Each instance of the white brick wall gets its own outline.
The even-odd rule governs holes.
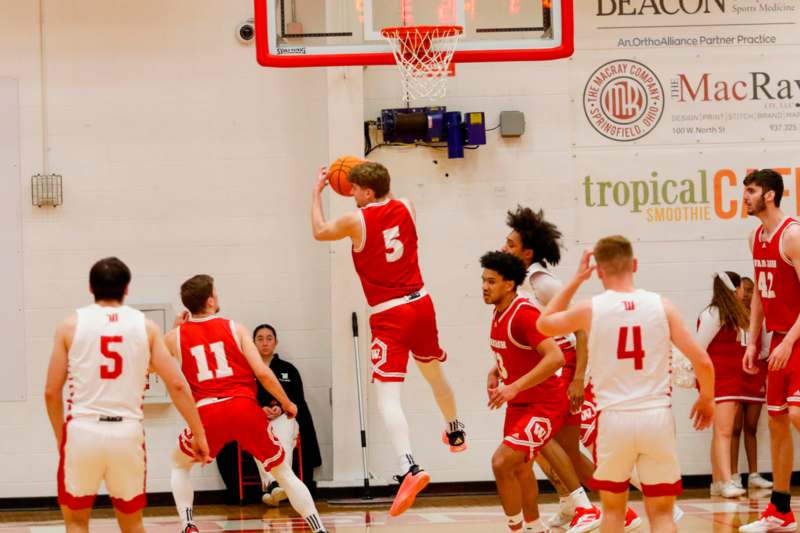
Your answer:
[[[148,2],[125,5],[101,1],[45,2],[50,170],[64,175],[64,206],[50,211],[27,206],[29,175],[42,170],[39,40],[37,2],[1,1],[0,75],[20,79],[21,157],[26,335],[27,402],[0,403],[0,471],[0,497],[54,495],[57,458],[41,395],[54,326],[71,309],[90,301],[86,277],[93,261],[109,254],[119,255],[133,269],[130,303],[178,302],[178,284],[193,273],[206,272],[217,278],[224,313],[250,327],[267,320],[278,328],[281,354],[300,367],[325,458],[320,478],[331,476],[329,285],[327,248],[311,244],[308,227],[309,191],[317,164],[327,159],[325,71],[272,71],[256,67],[253,48],[240,45],[234,37],[235,25],[252,15],[252,2]],[[182,424],[172,407],[147,405],[148,485],[152,491],[168,491],[168,458]],[[215,466],[198,472],[198,489],[221,487]]]

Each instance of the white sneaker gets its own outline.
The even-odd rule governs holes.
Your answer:
[[[560,528],[570,523],[575,513],[575,510],[570,503],[569,498],[560,498],[559,508],[558,512],[549,518],[546,522],[547,525],[552,528]]]
[[[710,491],[710,496],[720,496],[721,494],[721,488],[722,482],[712,482],[709,489]]]
[[[737,498],[744,495],[747,491],[743,488],[737,487],[733,480],[729,480],[725,482],[721,482],[719,487],[720,491],[720,496],[727,498]]]
[[[748,477],[748,488],[768,489],[773,487],[773,483],[772,482],[764,478],[758,473],[751,473]]]
[[[684,511],[676,504],[674,504],[673,509],[673,521],[676,523],[681,520],[684,514]]]
[[[734,473],[731,478],[735,485],[739,488],[744,488],[742,483],[741,476],[739,473]]]

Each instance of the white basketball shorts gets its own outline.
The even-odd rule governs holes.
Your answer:
[[[674,418],[670,407],[627,411],[604,410],[598,415],[595,454],[596,468],[591,485],[593,489],[619,493],[627,491],[632,470],[636,466],[642,485],[642,492],[646,497],[677,496],[682,490],[680,467],[678,460]]]
[[[105,417],[106,421],[101,421],[101,417],[78,417],[65,422],[58,474],[58,502],[76,511],[91,507],[102,481],[104,481],[113,505],[118,511],[129,514],[141,510],[146,504],[145,493],[146,457],[143,424],[137,420],[121,420]]]

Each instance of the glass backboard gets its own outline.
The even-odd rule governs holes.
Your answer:
[[[390,48],[381,35],[381,28],[399,26],[442,25],[460,25],[464,30],[453,59],[454,63],[508,61],[535,61],[569,57],[573,51],[573,0],[255,0],[255,19],[257,58],[261,65],[273,67],[299,67],[395,64]]]

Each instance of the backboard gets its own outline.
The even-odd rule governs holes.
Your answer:
[[[453,58],[454,63],[548,60],[569,57],[573,52],[573,0],[255,0],[255,22],[257,59],[261,65],[271,67],[300,67],[374,65],[390,65],[395,63],[390,47],[381,36],[381,28],[396,26],[438,25],[459,25],[465,29]]]

